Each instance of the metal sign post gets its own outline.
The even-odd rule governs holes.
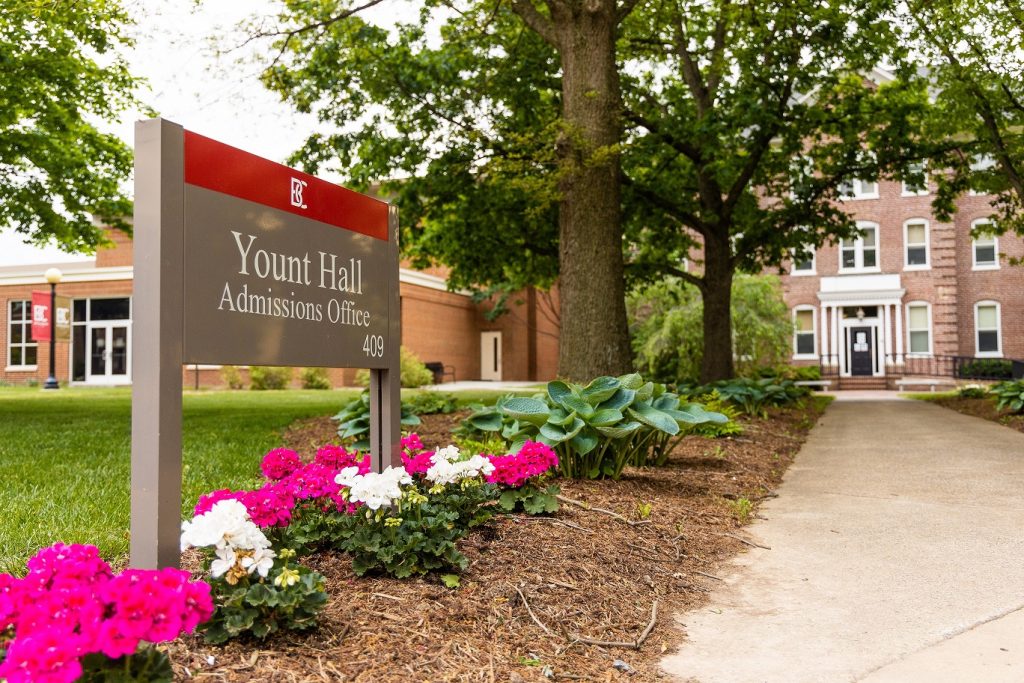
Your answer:
[[[131,565],[146,568],[178,565],[181,512],[181,474],[182,364],[191,363],[369,368],[371,372],[371,458],[376,471],[399,460],[400,431],[398,233],[397,210],[380,201],[184,130],[181,126],[155,118],[136,124],[134,247],[135,252],[132,447]]]

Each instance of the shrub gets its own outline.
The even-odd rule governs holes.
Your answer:
[[[433,374],[413,352],[402,346],[400,350],[400,383],[403,388],[417,388],[432,384],[434,378]],[[356,385],[365,387],[369,386],[369,370],[361,369],[355,375]]]
[[[988,391],[983,385],[975,384],[968,384],[958,388],[958,397],[963,398],[970,398],[972,399],[983,398],[987,395]]]
[[[817,365],[802,366],[784,365],[760,368],[756,373],[757,377],[780,380],[805,381],[816,381],[821,380],[821,368]]]
[[[448,414],[456,410],[457,406],[456,398],[451,394],[433,391],[423,391],[410,397],[407,402],[410,411],[416,415],[444,414]]]
[[[232,365],[226,365],[221,367],[220,374],[222,379],[229,389],[237,390],[244,389],[245,385],[240,372],[236,366]]]
[[[339,422],[338,435],[342,440],[358,450],[368,450],[370,446],[369,442],[370,424],[370,408],[369,393],[365,391],[359,397],[346,404],[332,419]],[[420,419],[413,413],[409,404],[402,402],[401,407],[401,425],[409,427],[420,425]]]
[[[296,553],[288,548],[275,553],[269,540],[250,516],[248,506],[239,500],[223,498],[182,526],[181,547],[198,547],[204,552],[205,566],[210,576],[216,612],[203,628],[207,642],[220,643],[246,634],[262,639],[280,630],[305,630],[315,626],[319,613],[327,601],[323,576],[291,561]]]
[[[332,388],[326,368],[303,368],[300,373],[300,377],[303,389],[316,390],[328,390]]]
[[[1015,381],[1006,381],[993,385],[990,390],[996,399],[998,410],[1008,410],[1013,413],[1024,413],[1024,380],[1019,380]]]
[[[668,279],[629,295],[627,303],[631,324],[635,365],[653,381],[675,383],[695,382],[698,378],[703,354],[702,300],[697,289],[675,279]],[[783,365],[792,353],[792,325],[789,310],[783,299],[779,278],[767,275],[738,275],[733,282],[731,315],[732,315],[737,375],[753,374],[758,367]]]
[[[289,367],[263,366],[251,366],[249,372],[252,390],[281,390],[287,388],[293,376],[293,368]]]
[[[1003,359],[975,359],[963,363],[959,368],[959,377],[966,379],[989,379],[1008,380],[1012,378],[1012,361]]]

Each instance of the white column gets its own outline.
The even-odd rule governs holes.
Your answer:
[[[828,362],[826,357],[828,353],[828,340],[829,338],[828,329],[827,306],[823,305],[820,308],[820,320],[819,327],[820,335],[819,344],[820,354],[825,365]]]
[[[885,358],[887,360],[891,359],[893,349],[892,338],[892,314],[893,306],[890,304],[885,304],[882,308],[884,313],[883,328],[884,341],[883,346]]]
[[[901,302],[895,306],[895,326],[896,348],[896,352],[898,359],[901,364],[903,363],[904,348],[903,329],[902,323],[903,321],[903,307]]]
[[[836,306],[831,306],[831,322],[832,326],[830,343],[831,347],[832,362],[838,365],[839,343],[839,325],[840,309]]]

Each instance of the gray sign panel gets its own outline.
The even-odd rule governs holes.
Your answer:
[[[387,368],[384,342],[388,336],[388,296],[392,278],[388,277],[389,242],[192,185],[185,185],[184,353],[186,362],[261,365]]]

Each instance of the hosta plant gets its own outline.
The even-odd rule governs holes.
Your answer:
[[[644,381],[637,373],[618,377],[598,377],[585,386],[557,381],[548,384],[546,393],[530,398],[508,398],[502,405],[502,413],[512,421],[503,426],[502,435],[511,440],[513,453],[523,443],[531,439],[550,445],[558,455],[561,474],[566,477],[583,478],[618,478],[626,464],[643,465],[664,462],[675,441],[693,425],[709,422],[725,422],[725,416],[709,412],[697,403],[683,403],[663,385]]]
[[[276,553],[266,536],[250,517],[247,508],[240,500],[225,498],[214,502],[209,510],[182,525],[181,550],[196,547],[203,552],[210,578],[216,609],[212,619],[204,626],[205,638],[212,643],[221,643],[236,637],[247,635],[262,639],[280,630],[303,630],[315,627],[319,613],[327,601],[323,576],[293,562],[295,552],[287,548]]]
[[[768,378],[759,379],[743,378],[735,378],[683,391],[690,396],[700,396],[715,391],[724,399],[739,407],[745,414],[756,417],[766,417],[768,407],[789,405],[809,394],[809,388],[797,385],[791,380],[785,379],[779,380]]]
[[[1006,381],[993,385],[990,390],[994,396],[996,400],[998,410],[1007,410],[1013,413],[1024,413],[1024,380],[1018,380],[1016,381]]]
[[[359,397],[346,404],[332,419],[339,423],[338,430],[339,438],[354,449],[364,451],[370,449],[370,406],[369,393],[364,390]],[[401,424],[406,427],[412,427],[420,424],[420,418],[413,413],[411,407],[406,403],[401,404]]]

